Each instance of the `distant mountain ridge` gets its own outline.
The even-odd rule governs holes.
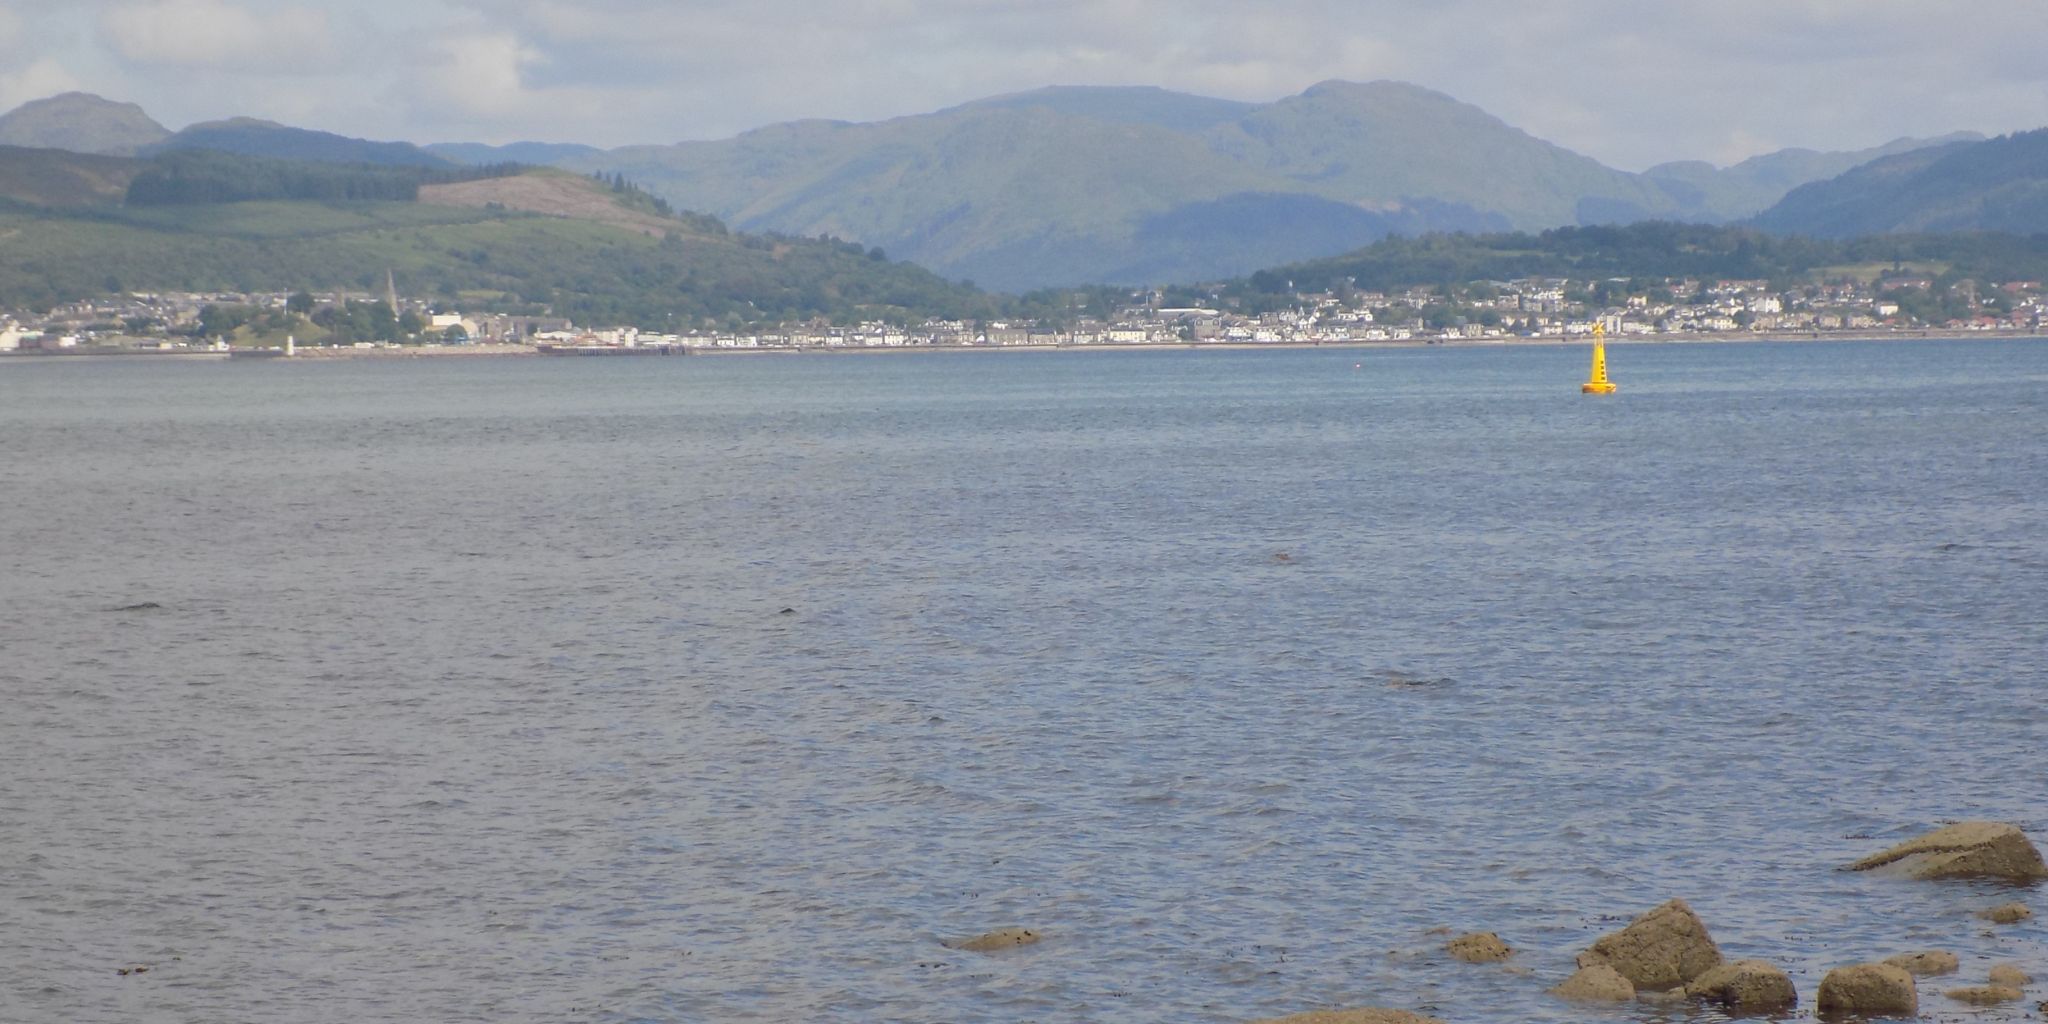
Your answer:
[[[1674,162],[1651,167],[1643,173],[1690,206],[1711,213],[1698,219],[1716,222],[1740,220],[1769,207],[1799,185],[1833,178],[1863,164],[1889,156],[1956,142],[1984,140],[1983,134],[1962,132],[1927,139],[1901,138],[1877,147],[1856,151],[1824,152],[1796,147],[1754,157],[1723,169],[1703,162]]]
[[[137,104],[113,102],[88,93],[70,92],[25,104],[0,117],[0,145],[30,148],[60,149],[78,153],[107,156],[131,156],[171,135],[168,129],[154,121]]]
[[[453,162],[405,142],[372,142],[325,132],[301,129],[252,118],[235,118],[192,125],[142,150],[143,155],[177,149],[205,149],[242,155],[276,159],[340,163],[357,163],[402,166],[451,166]]]
[[[926,114],[865,123],[812,120],[772,125],[723,140],[602,150],[580,145],[373,142],[243,118],[203,123],[135,147],[142,154],[201,148],[275,159],[424,167],[520,162],[626,176],[681,209],[703,212],[747,231],[841,238],[880,248],[945,275],[1008,291],[1097,283],[1139,284],[1219,278],[1351,250],[1384,237],[1447,231],[1491,232],[1662,219],[1720,224],[1756,215],[1795,187],[1927,143],[1909,139],[1850,154],[1787,149],[1726,168],[1682,161],[1631,174],[1539,139],[1452,97],[1408,83],[1328,81],[1273,103],[1245,103],[1142,87],[1054,87],[978,100]],[[88,120],[105,124],[119,105],[85,96]],[[50,120],[31,103],[8,119]]]
[[[1658,219],[1722,222],[1753,215],[1798,183],[1878,154],[1777,154],[1728,169],[1668,164],[1659,174],[1630,174],[1538,139],[1450,96],[1405,83],[1331,81],[1271,104],[1244,104],[1145,88],[1060,87],[983,100],[928,114],[870,123],[807,121],[772,126],[720,141],[623,148],[566,161],[575,169],[620,171],[681,207],[706,211],[746,230],[835,235],[878,246],[947,275],[1006,290],[1100,282],[1136,284],[1233,276],[1268,265],[1336,254],[1396,233],[1521,230]]]
[[[1909,232],[1992,231],[2023,235],[2048,232],[2048,128],[1976,142],[1966,141],[1894,155],[1859,166],[1833,179],[1801,185],[1753,220],[1764,230],[1836,238]]]

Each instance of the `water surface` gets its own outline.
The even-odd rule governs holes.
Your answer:
[[[28,360],[0,362],[0,695],[0,1019],[15,1021],[1239,1021],[1324,1006],[1391,1004],[1466,1022],[1639,1021],[1669,1010],[1572,1008],[1542,995],[1590,939],[1669,896],[1688,898],[1727,951],[1785,965],[1808,1002],[1827,966],[1915,948],[1955,949],[1970,980],[2001,959],[2048,977],[2048,918],[1992,930],[1969,913],[2029,892],[1851,876],[1837,866],[1942,821],[1983,816],[2048,830],[2048,342],[1615,346],[1616,397],[1582,398],[1583,347],[166,364]],[[1530,974],[1457,964],[1438,952],[1435,928],[1499,930]],[[942,943],[1008,924],[1043,930],[1042,944],[991,958]]]

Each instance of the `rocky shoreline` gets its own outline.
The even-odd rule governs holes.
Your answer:
[[[1576,957],[1576,972],[1546,990],[1554,997],[1579,1004],[1711,1005],[1729,1016],[1780,1015],[1800,1005],[1801,996],[1788,972],[1763,959],[1726,959],[1707,926],[1685,900],[1674,898],[1637,916],[1624,927],[1598,938]],[[1985,878],[2024,887],[2048,880],[2048,864],[2017,825],[1968,820],[1940,828],[1845,866],[1843,870],[1882,873],[1910,882]],[[1812,996],[1815,1009],[1825,1019],[1910,1018],[1921,1016],[1921,980],[1958,974],[1961,962],[1954,952],[1918,949],[1878,961],[1841,964],[1827,971]],[[2022,1002],[2035,981],[2019,964],[1994,964],[1982,982],[1940,989],[1940,995],[1961,1007],[2002,1006]],[[1446,1024],[1437,1018],[1397,1007],[1310,1010],[1256,1024]],[[1500,964],[1513,958],[1515,950],[1495,932],[1473,932],[1452,938],[1440,947],[1455,960],[1469,964]],[[1038,942],[1043,932],[1033,929],[1007,928],[948,943],[949,948],[995,955]],[[2031,909],[2014,901],[1976,914],[1996,926],[2029,920]],[[2035,1009],[2048,1015],[2048,1002]]]

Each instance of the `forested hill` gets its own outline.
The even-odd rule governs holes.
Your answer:
[[[1839,268],[1907,263],[1940,267],[1944,275],[1995,281],[2048,279],[2048,235],[2020,236],[2001,234],[1896,235],[1838,240],[1775,236],[1755,229],[1649,222],[1620,227],[1574,227],[1534,233],[1446,235],[1390,239],[1342,256],[1272,268],[1225,285],[1227,294],[1271,296],[1352,287],[1369,290],[1541,277],[1593,280],[1612,278],[1756,280],[1794,282]]]
[[[0,308],[44,308],[65,301],[127,291],[193,292],[379,289],[388,270],[406,293],[453,309],[548,313],[586,322],[676,329],[811,319],[978,317],[993,311],[996,299],[870,249],[836,240],[735,234],[710,217],[678,213],[619,177],[599,180],[563,171],[520,168],[434,169],[294,163],[211,153],[170,153],[147,161],[0,149]]]

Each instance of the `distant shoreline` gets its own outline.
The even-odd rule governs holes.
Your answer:
[[[1058,352],[1155,352],[1350,349],[1366,350],[1442,348],[1564,347],[1589,345],[1590,337],[1539,337],[1263,342],[1199,342],[992,345],[820,346],[785,346],[750,348],[688,348],[688,356],[762,356],[881,355],[913,353]],[[83,350],[3,352],[0,361],[65,361],[112,359],[128,361],[268,361],[288,358],[294,361],[341,361],[367,359],[525,358],[543,355],[533,346],[514,344],[480,344],[474,345],[359,348],[300,347],[290,358],[277,350]],[[1953,340],[2048,340],[2034,332],[1930,329],[1921,331],[1873,332],[1769,332],[1753,334],[1701,334],[1623,335],[1607,338],[1608,345],[1631,345],[1787,342],[1843,342]]]

